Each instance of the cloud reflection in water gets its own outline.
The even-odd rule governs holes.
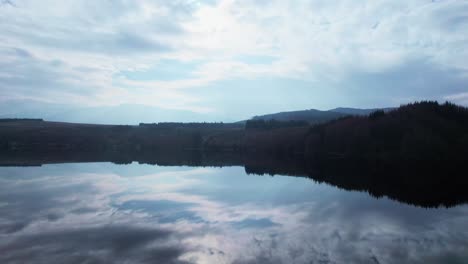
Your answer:
[[[374,199],[364,193],[342,191],[334,187],[315,183],[307,179],[290,177],[264,177],[248,175],[239,167],[221,168],[154,167],[134,164],[125,166],[108,164],[68,164],[64,165],[50,165],[38,168],[0,168],[0,262],[73,263],[89,262],[142,263],[323,263],[436,263],[450,261],[461,264],[468,259],[468,206],[460,206],[449,209],[424,209],[402,204],[386,199]]]

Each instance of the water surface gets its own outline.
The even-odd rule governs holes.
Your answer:
[[[383,198],[377,199],[364,192],[349,192],[330,185],[317,183],[307,178],[283,176],[260,176],[246,173],[244,167],[163,167],[137,164],[117,165],[108,163],[46,165],[39,167],[0,167],[0,263],[242,263],[468,263],[468,206],[462,205],[449,208],[423,208]]]

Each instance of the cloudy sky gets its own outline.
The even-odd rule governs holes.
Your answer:
[[[106,117],[114,116],[113,122],[130,122],[121,116],[162,121],[171,118],[176,121],[233,121],[264,113],[312,108],[327,109],[343,106],[364,108],[394,106],[416,100],[431,99],[468,105],[468,0],[337,0],[286,1],[280,0],[180,0],[176,1],[156,0],[69,0],[0,0],[0,116],[39,116],[76,121],[96,121],[89,118],[97,112]]]

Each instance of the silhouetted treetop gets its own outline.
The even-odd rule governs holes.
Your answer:
[[[423,101],[404,105],[390,112],[377,111],[366,117],[351,117],[317,126],[312,128],[309,136],[319,138],[315,141],[313,146],[308,146],[309,149],[313,149],[315,155],[325,156],[331,153],[338,153],[343,156],[382,160],[395,158],[424,160],[425,159],[461,159],[466,157],[468,147],[467,143],[468,133],[468,109],[448,102],[442,104],[432,101]]]

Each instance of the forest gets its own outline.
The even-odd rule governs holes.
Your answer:
[[[39,119],[0,119],[0,166],[28,166],[52,163],[105,161],[121,164],[136,162],[168,166],[177,165],[200,166],[244,166],[246,172],[255,174],[286,175],[306,177],[350,190],[366,191],[377,197],[386,196],[397,200],[422,206],[451,206],[468,201],[467,193],[468,179],[460,168],[468,162],[468,109],[454,104],[425,101],[405,105],[389,111],[376,111],[364,116],[345,116],[326,123],[312,125],[301,120],[286,121],[266,120],[250,120],[244,123],[167,123],[141,124],[137,126],[80,124],[49,122]]]
[[[106,151],[134,150],[149,151],[169,149],[187,150],[252,152],[263,152],[279,156],[301,156],[308,160],[317,159],[360,159],[369,161],[404,160],[464,160],[468,155],[468,108],[449,103],[440,104],[432,101],[424,101],[405,105],[387,112],[377,110],[368,115],[342,117],[325,123],[312,125],[304,120],[281,121],[252,119],[242,123],[167,123],[141,124],[137,126],[121,125],[103,125],[50,122],[39,119],[2,119],[0,123],[0,151],[73,150]]]

